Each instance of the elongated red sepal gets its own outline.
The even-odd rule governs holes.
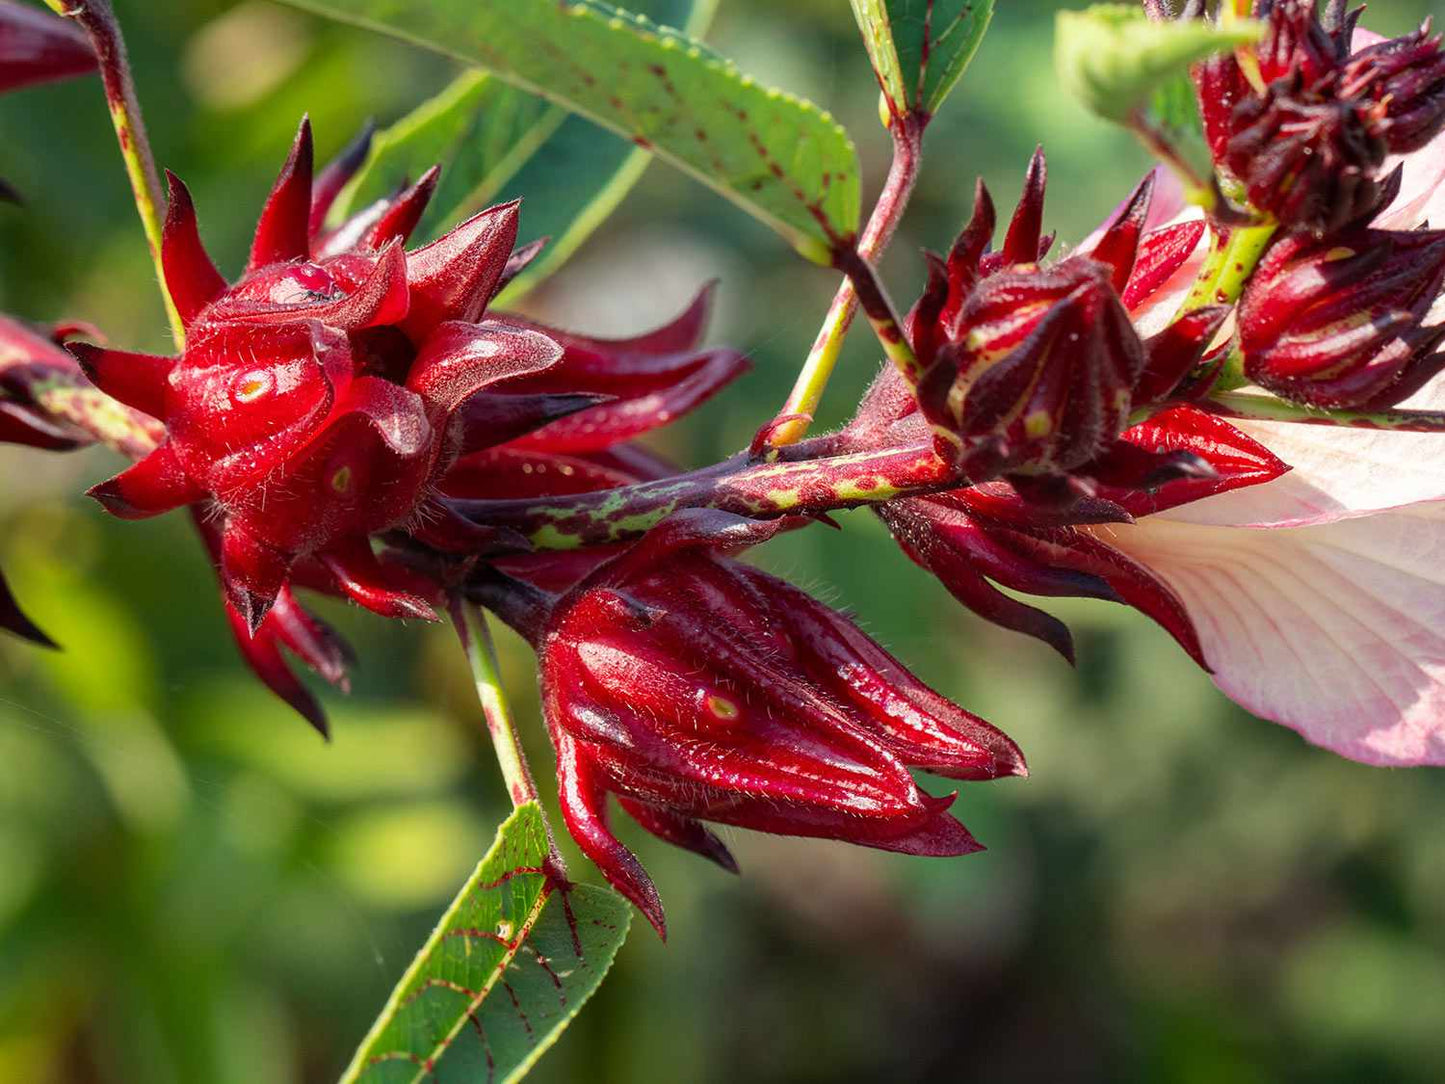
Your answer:
[[[309,118],[303,118],[289,156],[262,210],[253,242],[247,268],[248,272],[273,263],[305,259],[309,256],[310,220],[312,202],[313,144]]]
[[[0,5],[0,93],[94,71],[97,66],[96,56],[85,34],[70,21],[24,4],[7,2]]]
[[[484,210],[439,239],[407,254],[407,275],[412,291],[412,310],[401,327],[416,342],[422,341],[438,324],[446,320],[477,321],[494,294],[515,244],[520,204],[516,201]]]
[[[237,612],[245,629],[254,637],[257,633],[279,594],[285,585],[292,558],[259,539],[245,526],[233,520],[222,528],[220,572],[228,603]]]
[[[429,603],[405,587],[400,586],[394,570],[378,561],[365,537],[341,541],[317,556],[344,594],[359,605],[382,616],[403,619],[437,620],[437,615]]]
[[[1155,184],[1155,172],[1151,170],[1135,189],[1115,220],[1104,232],[1098,243],[1088,255],[1112,268],[1111,281],[1115,291],[1121,294],[1125,291],[1134,267]]]
[[[170,444],[166,442],[120,474],[91,488],[88,493],[112,514],[123,519],[139,519],[148,518],[204,499],[206,495],[185,473]]]
[[[683,816],[663,808],[620,796],[619,804],[642,828],[658,838],[708,859],[726,871],[735,874],[739,873],[737,862],[722,840],[697,819]]]
[[[162,261],[167,289],[185,326],[189,327],[204,308],[226,289],[225,281],[211,260],[199,236],[197,216],[190,193],[182,181],[167,169],[168,205],[162,240]]]
[[[1021,196],[1009,226],[1002,249],[1002,255],[1008,263],[1031,263],[1039,260],[1042,234],[1042,219],[1047,179],[1047,167],[1043,148],[1039,145],[1031,158],[1026,174]]]
[[[434,407],[450,413],[476,393],[498,382],[535,374],[551,368],[562,356],[562,346],[538,331],[494,320],[478,323],[446,322],[436,327],[413,363],[406,385]]]
[[[325,738],[329,738],[329,728],[324,711],[316,698],[298,679],[286,663],[275,636],[267,626],[272,619],[270,615],[253,636],[245,617],[229,599],[226,604],[227,617],[242,658],[259,679],[274,693],[293,708]]]
[[[558,764],[559,806],[568,830],[586,856],[595,863],[609,883],[642,912],[662,940],[666,940],[666,920],[661,900],[654,884],[634,855],[618,840],[608,827],[605,806],[606,795],[594,770],[580,750],[579,743],[564,732],[554,728]]]
[[[406,242],[419,223],[431,198],[434,194],[440,173],[440,166],[433,166],[413,185],[395,199],[367,236],[367,242],[371,247],[380,248],[393,241]]]
[[[72,342],[66,346],[79,362],[88,379],[97,387],[111,397],[157,419],[164,420],[166,415],[166,394],[169,376],[177,360],[171,357],[121,351],[81,342]]]

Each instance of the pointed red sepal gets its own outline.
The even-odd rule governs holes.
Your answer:
[[[325,713],[316,698],[298,679],[284,660],[276,638],[268,627],[272,619],[270,615],[255,634],[249,629],[247,620],[229,599],[226,604],[226,614],[242,658],[259,679],[274,693],[292,707],[325,738],[329,738],[329,729]]]
[[[904,319],[904,330],[920,364],[926,367],[931,365],[942,342],[944,330],[940,321],[940,316],[949,298],[949,272],[942,258],[927,250],[923,253],[927,269],[927,278],[923,291]]]
[[[368,120],[357,134],[315,177],[308,223],[308,235],[314,239],[323,231],[326,217],[339,194],[356,174],[367,159],[376,128],[374,121]]]
[[[734,857],[719,837],[699,821],[656,806],[619,796],[619,804],[643,829],[660,839],[706,858],[727,872],[738,874],[740,869]]]
[[[87,378],[104,393],[124,404],[162,421],[166,416],[166,396],[170,374],[177,361],[171,357],[121,351],[81,342],[71,342],[65,347],[79,362]]]
[[[1057,560],[1105,579],[1127,605],[1139,610],[1162,627],[1203,670],[1213,672],[1206,660],[1192,619],[1183,603],[1169,587],[1145,567],[1104,542],[1082,532],[1068,530],[1068,540],[1053,552]]]
[[[654,884],[634,855],[611,832],[607,823],[606,796],[596,772],[580,749],[581,744],[559,729],[553,728],[557,754],[560,810],[569,832],[585,855],[597,866],[608,882],[642,912],[662,940],[666,940],[666,921],[661,899]]]
[[[241,523],[231,518],[222,529],[220,572],[228,603],[237,612],[245,628],[254,638],[285,584],[293,556],[283,553],[259,539]]]
[[[412,365],[406,386],[419,394],[429,405],[450,414],[474,394],[500,381],[536,374],[552,367],[562,356],[562,347],[549,337],[537,331],[496,320],[488,320],[480,323],[444,322],[432,332]]]
[[[793,643],[818,682],[839,681],[841,695],[875,721],[874,735],[906,765],[953,779],[984,780],[1029,774],[1019,746],[1001,731],[935,692],[842,615],[784,581],[747,566],[740,566],[740,573],[783,604],[781,609]]]
[[[913,513],[905,506],[913,504],[912,499],[887,503],[878,512],[907,556],[936,577],[956,600],[977,615],[1003,628],[1030,636],[1050,646],[1072,665],[1077,661],[1071,632],[1063,622],[1044,611],[1016,600],[990,584],[974,566],[967,552],[951,544],[936,530],[930,518]]]
[[[1183,222],[1153,230],[1142,238],[1134,265],[1121,296],[1126,307],[1132,309],[1147,300],[1181,268],[1198,246],[1208,228],[1203,218]]]
[[[883,850],[923,857],[957,857],[980,852],[986,849],[956,818],[940,809],[927,823],[911,832],[895,837],[866,841],[866,845]]]
[[[21,609],[2,572],[0,572],[0,628],[38,645],[54,649],[59,646],[36,625]]]
[[[502,553],[525,553],[532,548],[526,537],[510,528],[476,524],[462,516],[450,500],[434,497],[423,502],[418,509],[414,520],[405,531],[410,538],[440,552],[474,557]]]
[[[1217,305],[1195,309],[1183,315],[1145,342],[1146,365],[1133,391],[1133,405],[1135,409],[1167,400],[1199,363],[1232,310],[1231,306]]]
[[[514,394],[487,391],[469,398],[459,409],[462,426],[462,440],[459,455],[464,456],[501,445],[534,431],[551,422],[610,401],[610,396],[580,393],[560,393]]]
[[[431,605],[406,587],[400,586],[397,570],[382,564],[376,557],[365,537],[341,540],[317,556],[344,594],[359,605],[384,617],[435,621],[438,617]]]
[[[597,451],[641,435],[669,423],[699,406],[751,368],[746,356],[722,347],[695,355],[663,360],[672,372],[664,372],[664,364],[654,365],[653,389],[627,394],[625,383],[617,388],[617,398],[552,422],[514,442],[519,447],[570,453]],[[581,380],[575,390],[607,393],[612,385],[606,378],[591,382]],[[554,370],[560,377],[570,368],[565,359]]]
[[[1126,288],[1134,267],[1155,184],[1155,172],[1150,170],[1133,192],[1116,218],[1104,232],[1097,244],[1088,255],[1093,259],[1108,265],[1112,270],[1111,281],[1115,291],[1122,294]]]
[[[1010,223],[1001,252],[1006,261],[1013,264],[1038,262],[1041,255],[1042,223],[1047,177],[1046,160],[1041,144],[1036,149],[1029,163],[1020,199]]]
[[[438,239],[407,255],[407,277],[412,289],[412,309],[401,327],[418,344],[442,321],[476,322],[493,296],[515,244],[519,213],[518,200],[485,210]]]
[[[367,234],[366,243],[371,247],[380,248],[395,240],[405,243],[419,223],[435,191],[440,173],[440,167],[434,165],[417,182],[392,201],[384,214]]]
[[[1120,505],[1135,517],[1153,514],[1214,495],[1270,481],[1286,473],[1291,468],[1259,442],[1225,420],[1191,406],[1178,406],[1162,412],[1122,433],[1121,440],[1156,455],[1182,451],[1198,456],[1213,469],[1209,477],[1184,477],[1163,483],[1151,492],[1100,487],[1100,495]]]
[[[992,241],[996,225],[995,207],[986,185],[980,178],[976,183],[974,207],[971,218],[954,242],[946,259],[949,281],[949,296],[940,317],[951,337],[957,329],[957,322],[966,299],[978,280],[980,262]]]
[[[168,185],[168,205],[162,240],[162,261],[167,289],[184,325],[188,328],[203,309],[226,289],[226,282],[212,262],[199,236],[197,216],[190,193],[182,181],[167,169],[165,174]]]
[[[273,263],[304,259],[309,256],[309,224],[312,204],[313,144],[309,117],[303,117],[290,153],[261,212],[247,267],[248,272]]]
[[[208,495],[188,477],[169,442],[164,442],[151,453],[115,477],[92,487],[87,493],[118,518],[132,520],[148,518],[204,499]]]

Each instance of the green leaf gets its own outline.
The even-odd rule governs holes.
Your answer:
[[[860,212],[857,153],[844,130],[812,104],[758,84],[689,36],[593,0],[432,0],[424,5],[407,0],[287,0],[295,6],[376,29],[488,69],[498,77],[599,123],[686,171],[773,227],[812,260],[830,263],[832,250],[855,233]]]
[[[582,885],[563,893],[542,869],[549,853],[543,813],[535,803],[526,803],[505,820],[490,850],[456,897],[400,982],[342,1077],[342,1084],[416,1082],[447,1072],[439,1061],[461,1037],[480,1050],[487,1078],[505,1082],[518,1080],[547,1050],[602,981],[627,933],[631,911],[619,895],[603,889]]]
[[[912,112],[930,116],[935,114],[976,53],[993,15],[994,0],[852,0],[853,9],[882,90],[897,115]]]
[[[1256,41],[1262,32],[1261,24],[1243,19],[1221,26],[1198,20],[1151,21],[1140,7],[1117,4],[1102,4],[1080,11],[1060,11],[1056,20],[1055,63],[1065,91],[1074,95],[1089,109],[1104,118],[1127,124],[1131,115],[1148,101],[1151,94],[1170,77],[1183,74],[1189,65],[1214,53]]]

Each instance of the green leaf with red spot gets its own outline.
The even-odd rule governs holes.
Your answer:
[[[993,14],[994,0],[850,0],[875,72],[893,115],[911,113],[933,116],[961,77],[981,43]]]
[[[830,262],[833,249],[855,235],[859,213],[858,155],[844,130],[810,102],[759,85],[688,35],[592,0],[429,0],[287,0],[295,6],[382,31],[482,67],[506,81],[586,117],[692,174],[780,232],[811,260]]]
[[[534,802],[519,807],[502,825],[494,842],[393,991],[392,996],[341,1078],[342,1084],[395,1084],[425,1080],[482,1080],[506,1082],[520,1079],[553,1043],[602,981],[627,933],[631,910],[617,893],[589,886],[576,886],[564,893],[543,870],[550,849],[542,812]]]

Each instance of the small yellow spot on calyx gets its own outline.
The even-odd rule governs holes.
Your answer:
[[[709,695],[705,693],[703,697],[703,707],[716,719],[723,722],[734,722],[740,717],[741,713],[739,706],[732,700],[714,693]]]
[[[1026,436],[1031,439],[1038,439],[1048,436],[1053,428],[1053,417],[1048,411],[1039,410],[1028,414],[1024,419],[1024,428]]]
[[[260,398],[270,392],[273,387],[273,381],[269,373],[259,370],[243,374],[236,383],[233,394],[236,401],[242,403],[248,403]]]
[[[343,466],[332,474],[330,481],[331,488],[338,493],[345,493],[351,488],[352,472],[350,466]]]

